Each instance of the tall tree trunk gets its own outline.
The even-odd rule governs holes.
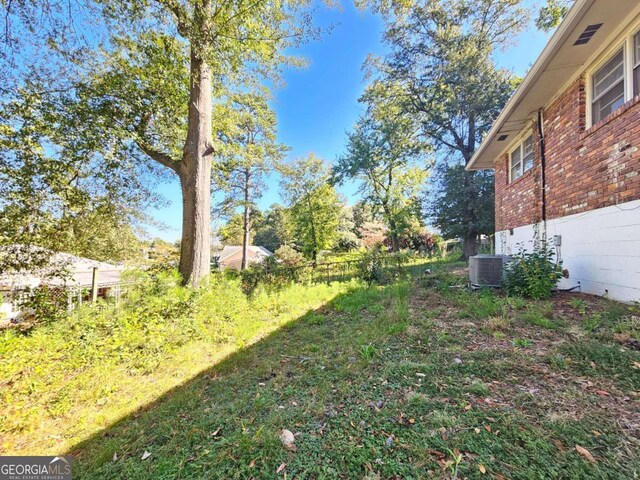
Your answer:
[[[463,240],[463,259],[466,260],[472,256],[477,255],[478,251],[478,234],[470,234],[465,236]]]
[[[396,253],[400,251],[398,233],[397,228],[397,224],[390,210],[386,204],[383,207],[389,225],[392,247],[392,252]]]
[[[313,267],[317,266],[318,248],[318,240],[316,234],[313,206],[310,199],[310,194],[307,194],[307,203],[309,210],[309,216],[312,238],[313,244],[312,249],[312,253]]]
[[[245,270],[248,266],[248,258],[247,254],[250,241],[250,200],[250,186],[251,176],[250,171],[247,167],[245,171],[244,198],[243,228],[243,236],[242,253],[241,270]]]
[[[179,170],[183,201],[183,221],[181,251],[179,268],[183,283],[197,287],[208,278],[210,271],[210,200],[211,166],[213,150],[212,143],[212,129],[211,72],[209,67],[192,49],[191,56],[190,100],[189,104],[187,137]]]
[[[395,226],[391,226],[391,232],[390,234],[391,236],[392,252],[396,253],[400,251],[399,240],[398,235]]]

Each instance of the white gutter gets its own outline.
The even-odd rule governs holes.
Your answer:
[[[560,48],[563,44],[595,0],[576,0],[574,4],[567,13],[563,21],[558,27],[547,44],[510,99],[507,103],[467,165],[465,170],[471,170],[477,160],[483,153],[487,146],[495,137],[504,124],[507,118],[520,103],[524,94],[540,77],[544,72]]]

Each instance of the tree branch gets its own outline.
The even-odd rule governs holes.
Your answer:
[[[150,118],[149,113],[141,119],[140,123],[136,126],[135,131],[136,134],[134,140],[138,146],[147,156],[164,166],[178,173],[179,163],[172,158],[169,154],[158,150],[144,140],[143,135]]]
[[[176,18],[176,27],[178,32],[182,37],[186,38],[190,38],[189,21],[188,14],[184,8],[175,0],[156,0],[156,2],[163,6],[167,8],[173,13]]]

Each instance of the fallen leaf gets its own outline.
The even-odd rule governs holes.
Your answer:
[[[141,460],[145,460],[151,456],[151,453],[145,450],[141,458]]]
[[[592,429],[592,433],[596,436],[600,436],[602,435],[599,431],[593,430]]]
[[[249,468],[253,468],[255,466],[256,460],[257,459],[254,459],[250,462],[249,467]]]
[[[430,455],[434,456],[439,459],[442,459],[446,457],[446,454],[437,450],[429,449],[427,451]]]
[[[609,392],[602,390],[596,390],[596,392],[595,393],[601,396],[610,396]]]
[[[280,439],[284,447],[292,451],[296,451],[295,440],[294,434],[290,431],[286,429],[283,429],[281,435],[280,434]]]
[[[576,444],[575,448],[577,452],[581,455],[587,460],[592,463],[596,463],[596,461],[592,454],[585,448],[581,446],[577,445]]]
[[[118,460],[118,457],[117,452],[114,452],[113,456],[112,458],[114,462]]]
[[[491,427],[488,425],[484,425],[484,427],[487,432],[491,432]]]
[[[558,439],[554,439],[553,442],[558,449],[562,452],[566,452],[567,450],[567,449],[563,443],[559,440]]]
[[[484,474],[486,473],[486,468],[483,464],[479,464],[478,468],[481,473]]]
[[[476,434],[480,433],[481,430],[480,429],[476,427],[475,429],[474,427],[474,430]]]
[[[221,429],[222,428],[220,428],[216,429],[213,433],[212,431],[211,435],[213,437],[217,436]]]
[[[278,474],[282,472],[286,467],[286,463],[282,462],[276,471],[276,474]]]

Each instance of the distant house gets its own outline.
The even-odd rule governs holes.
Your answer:
[[[27,271],[0,275],[0,294],[3,298],[0,302],[0,322],[16,318],[19,314],[19,297],[27,290],[43,285],[63,288],[67,290],[69,297],[69,302],[82,302],[83,292],[92,287],[93,271],[97,267],[98,297],[105,297],[113,293],[113,289],[118,289],[121,282],[121,275],[125,268],[124,266],[94,260],[65,253],[56,253],[50,259],[49,266],[35,271]],[[55,271],[65,270],[63,275],[54,275]]]
[[[530,249],[535,234],[551,241],[569,274],[560,288],[580,287],[581,291],[626,301],[640,301],[640,2],[636,0],[577,0],[486,136],[468,165],[468,169],[495,169],[496,253],[516,253],[521,244]]]
[[[241,269],[242,255],[242,246],[225,246],[217,258],[218,267],[222,270],[229,268],[239,270]],[[261,246],[249,246],[247,250],[248,263],[249,265],[262,262],[264,259],[273,255],[273,253]]]

